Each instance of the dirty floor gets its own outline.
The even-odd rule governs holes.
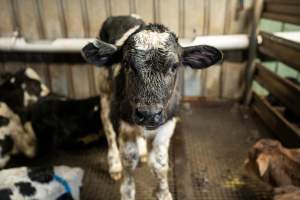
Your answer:
[[[247,156],[247,152],[251,145],[260,137],[270,137],[267,130],[259,121],[256,116],[251,113],[237,104],[232,102],[196,102],[186,105],[185,111],[181,115],[181,119],[176,129],[170,150],[170,163],[171,169],[169,175],[170,188],[175,200],[265,200],[270,199],[271,193],[269,188],[244,170],[243,164]],[[39,158],[33,161],[24,161],[29,165],[62,165],[79,166],[85,169],[85,177],[82,192],[82,200],[115,200],[119,199],[119,182],[114,182],[109,178],[107,170],[106,153],[107,149],[105,143],[103,143],[86,148],[73,151],[57,151]],[[135,173],[137,189],[137,200],[150,200],[155,199],[152,192],[155,185],[155,180],[146,165],[139,167]],[[10,166],[17,166],[25,162],[18,160]]]

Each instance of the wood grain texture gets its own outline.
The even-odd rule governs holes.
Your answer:
[[[158,21],[163,24],[165,25],[171,30],[177,34],[179,33],[179,0],[160,0],[158,3],[158,7],[160,15],[159,14],[160,19]]]
[[[147,23],[153,23],[154,21],[154,0],[142,0],[144,1],[139,0],[135,0],[136,8],[136,13]]]
[[[13,18],[12,5],[10,0],[0,0],[1,9],[0,16],[0,36],[3,37],[8,37],[13,35],[13,31],[15,30]]]
[[[17,5],[17,10],[19,17],[20,27],[23,38],[24,37],[28,40],[33,40],[40,39],[40,27],[38,27],[37,5],[36,4],[35,0],[25,0],[27,1],[21,0],[16,0],[15,2]]]
[[[102,24],[105,20],[108,14],[106,11],[106,9],[105,0],[86,0],[87,9],[89,25],[89,37],[94,37],[98,36],[99,31]]]
[[[123,1],[117,0],[110,0],[111,6],[111,13],[113,16],[118,15],[126,15],[130,14],[130,1],[128,0],[121,0]]]
[[[74,65],[73,67],[72,65],[73,77],[73,84],[74,90],[75,92],[74,97],[79,98],[84,98],[90,96],[89,80],[87,79],[89,78],[88,71],[88,65]]]
[[[184,13],[184,36],[188,38],[192,38],[199,35],[203,35],[204,33],[204,7],[204,1],[206,0],[185,0],[184,5],[185,12]]]

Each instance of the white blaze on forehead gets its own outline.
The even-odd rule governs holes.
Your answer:
[[[145,30],[138,33],[134,36],[135,44],[135,48],[139,49],[140,50],[156,49],[161,48],[165,48],[165,45],[170,35],[168,32],[164,32],[162,33],[156,32],[149,30]]]
[[[29,78],[34,79],[40,81],[41,80],[39,75],[31,68],[26,68],[25,73],[25,75]]]
[[[141,25],[138,25],[134,26],[134,27],[130,29],[125,33],[124,34],[121,38],[116,41],[115,44],[117,46],[122,46],[126,40],[127,40],[129,36],[135,32],[140,26]]]

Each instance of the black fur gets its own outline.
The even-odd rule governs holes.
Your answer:
[[[2,78],[0,86],[0,101],[2,101],[6,103],[14,112],[19,114],[23,112],[24,110],[24,89],[22,88],[22,84],[26,85],[26,90],[30,95],[34,95],[38,97],[40,97],[41,90],[42,90],[40,81],[27,77],[25,73],[26,69],[22,69],[14,73],[6,73],[2,75]]]
[[[0,200],[11,200],[10,196],[13,194],[11,189],[0,189]]]
[[[5,126],[7,126],[9,123],[9,119],[3,116],[0,116],[0,127]]]
[[[98,96],[80,100],[66,100],[46,98],[41,99],[32,107],[31,112],[29,118],[31,122],[39,144],[40,150],[44,150],[48,147],[52,146],[63,147],[70,147],[77,143],[78,139],[92,133],[98,133],[102,126],[100,118],[100,105],[99,107],[100,97]],[[99,108],[98,110],[94,111],[95,107]]]
[[[33,167],[28,169],[28,177],[33,181],[35,181],[41,183],[48,183],[52,181],[54,177],[54,168],[52,167]]]
[[[15,183],[15,187],[16,186],[18,187],[20,192],[23,196],[28,197],[32,196],[36,193],[36,189],[34,188],[30,182],[17,182],[19,183]]]
[[[73,198],[71,194],[69,193],[64,193],[64,194],[57,198],[56,200],[73,200]]]
[[[106,19],[101,28],[99,34],[100,39],[103,41],[111,44],[115,44],[117,40],[121,38],[127,31],[137,25],[144,26],[144,24],[143,20],[134,18],[135,17],[129,16],[111,16]]]
[[[0,139],[0,147],[2,148],[0,152],[1,152],[1,156],[3,156],[12,151],[13,147],[13,143],[14,145],[12,138],[8,135],[4,135],[6,136],[2,139]]]

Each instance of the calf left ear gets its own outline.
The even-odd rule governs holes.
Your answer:
[[[214,47],[205,45],[197,45],[199,46],[185,47],[183,49],[182,64],[190,66],[191,68],[198,69],[203,69],[215,64],[221,61],[223,57],[223,55],[221,51]]]
[[[97,65],[97,66],[110,65],[114,63],[119,62],[117,58],[116,57],[118,51],[117,47],[113,45],[99,40],[95,40],[94,42],[91,42],[86,45],[82,48],[82,55],[87,62]]]

